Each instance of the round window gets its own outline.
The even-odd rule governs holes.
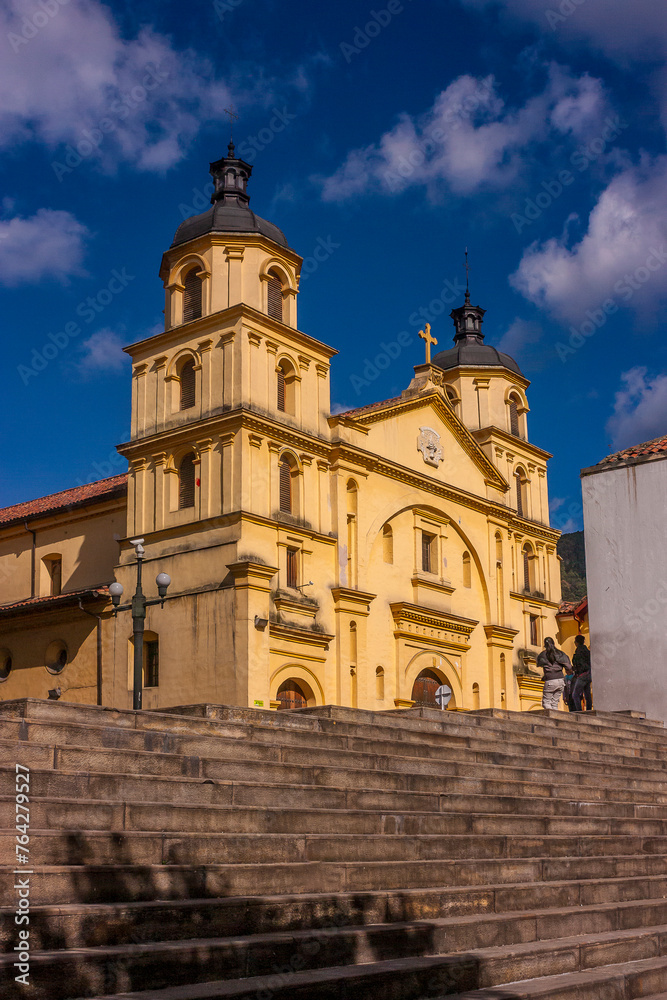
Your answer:
[[[0,682],[7,680],[12,670],[12,656],[8,650],[0,650]]]
[[[54,674],[60,674],[68,662],[68,653],[66,644],[61,640],[56,640],[49,644],[46,653],[46,667],[48,671]]]

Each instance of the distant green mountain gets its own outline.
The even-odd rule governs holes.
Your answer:
[[[557,544],[557,550],[562,559],[561,567],[562,593],[563,600],[573,602],[581,600],[587,594],[584,531],[579,531],[562,535]]]

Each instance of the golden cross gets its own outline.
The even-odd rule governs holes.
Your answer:
[[[239,115],[234,112],[233,103],[230,108],[224,109],[224,113],[229,116],[230,124],[230,142],[234,141],[233,140],[233,120],[239,120]]]
[[[425,332],[422,330],[419,331],[419,337],[425,341],[426,351],[426,363],[431,364],[431,346],[438,343],[437,339],[431,335],[431,327],[429,323],[425,323]]]

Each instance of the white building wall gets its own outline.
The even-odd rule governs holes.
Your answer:
[[[644,712],[649,718],[667,721],[667,460],[662,459],[583,473],[582,482],[594,704],[596,709],[604,711],[634,710]]]

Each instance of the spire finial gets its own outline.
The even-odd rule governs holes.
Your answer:
[[[465,260],[466,280],[466,284],[465,303],[470,304],[469,282],[469,278],[470,266],[468,260],[468,249],[466,246],[465,251]]]
[[[230,125],[230,141],[228,147],[228,154],[230,158],[234,158],[235,147],[233,141],[233,124],[234,120],[239,120],[239,115],[236,114],[232,104],[229,108],[224,108],[224,113],[229,117]]]

